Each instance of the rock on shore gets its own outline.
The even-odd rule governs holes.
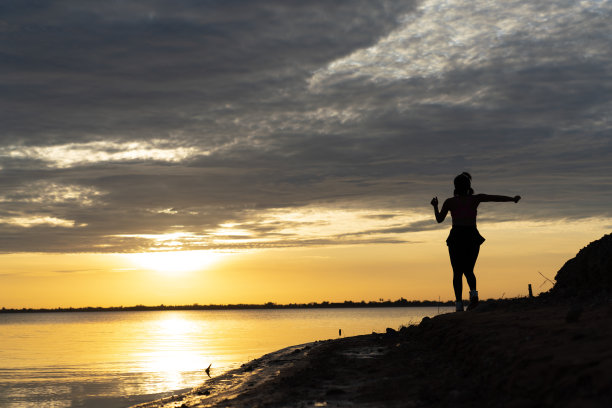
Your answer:
[[[556,284],[552,290],[552,294],[564,296],[578,296],[583,297],[603,293],[608,295],[612,293],[612,234],[608,234],[598,240],[594,241],[579,251],[575,257],[567,261],[564,265],[558,272],[555,278]]]

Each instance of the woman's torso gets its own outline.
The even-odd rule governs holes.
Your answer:
[[[453,226],[476,226],[477,210],[479,203],[479,201],[476,196],[471,195],[467,196],[456,196],[449,199],[448,204],[449,210],[451,214]]]

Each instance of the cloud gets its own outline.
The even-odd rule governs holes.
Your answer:
[[[584,60],[607,59],[604,45],[606,41],[605,37],[590,37],[588,43],[584,42],[585,24],[590,24],[591,31],[605,29],[605,19],[610,10],[599,2],[586,2],[580,3],[565,1],[544,4],[515,0],[499,4],[484,0],[467,3],[455,0],[442,2],[436,1],[424,2],[417,12],[404,15],[399,27],[383,39],[370,47],[360,49],[329,64],[324,68],[315,72],[310,81],[310,87],[317,88],[327,86],[331,83],[357,77],[377,82],[385,82],[416,78],[441,78],[450,73],[468,69],[472,71],[503,63],[511,70],[516,70],[518,66],[531,67],[544,64],[567,63],[567,51],[581,55]],[[463,99],[441,99],[449,102],[458,104],[477,103],[479,95],[472,99]]]
[[[27,1],[0,5],[0,28],[7,39],[0,48],[2,63],[0,110],[0,219],[61,220],[65,223],[4,223],[0,243],[4,251],[98,252],[130,252],[150,249],[270,247],[412,241],[411,234],[438,227],[427,223],[430,197],[452,193],[452,176],[464,170],[472,172],[476,191],[524,196],[520,211],[496,205],[485,209],[490,218],[540,220],[612,216],[611,159],[612,57],[607,53],[612,5],[597,1],[538,3],[523,1],[321,1],[135,1],[116,3],[77,0],[54,3]]]
[[[98,197],[104,194],[103,193],[90,187],[86,187],[75,185],[68,185],[51,182],[39,181],[28,184],[19,185],[11,189],[10,193],[0,194],[0,203],[8,203],[12,205],[19,204],[20,208],[28,204],[34,204],[37,206],[40,204],[47,205],[73,203],[83,206],[90,206],[94,205]]]
[[[180,162],[199,155],[210,155],[209,151],[202,151],[194,147],[174,147],[162,140],[153,140],[148,142],[126,142],[122,143],[101,141],[84,143],[72,143],[63,145],[45,146],[9,146],[5,148],[0,148],[0,155],[13,159],[22,159],[45,162],[50,167],[63,168],[108,162],[141,161]]]
[[[30,228],[34,226],[43,225],[48,225],[54,227],[58,227],[71,228],[75,226],[74,221],[66,220],[48,216],[41,216],[13,217],[0,218],[0,224],[5,224],[14,225],[25,228]]]

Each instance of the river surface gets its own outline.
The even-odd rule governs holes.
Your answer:
[[[199,385],[208,378],[205,369],[212,363],[211,375],[215,376],[262,355],[288,346],[339,337],[339,328],[344,336],[382,332],[388,327],[396,329],[403,325],[416,324],[424,317],[452,311],[447,307],[403,307],[390,308],[195,311],[93,312],[0,314],[0,407],[125,407],[183,391]]]

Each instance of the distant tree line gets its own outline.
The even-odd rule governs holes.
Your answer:
[[[333,302],[326,301],[320,302],[280,304],[269,302],[262,304],[217,304],[201,305],[196,303],[189,305],[169,305],[147,306],[143,305],[110,307],[50,308],[29,308],[13,309],[4,307],[0,309],[0,313],[34,313],[57,312],[110,312],[133,311],[152,311],[175,310],[250,310],[273,309],[313,309],[336,308],[367,308],[390,307],[417,307],[440,306],[450,306],[454,304],[452,301],[435,301],[427,300],[421,301],[417,300],[409,301],[403,298],[394,301],[388,300],[353,302],[355,301]]]

